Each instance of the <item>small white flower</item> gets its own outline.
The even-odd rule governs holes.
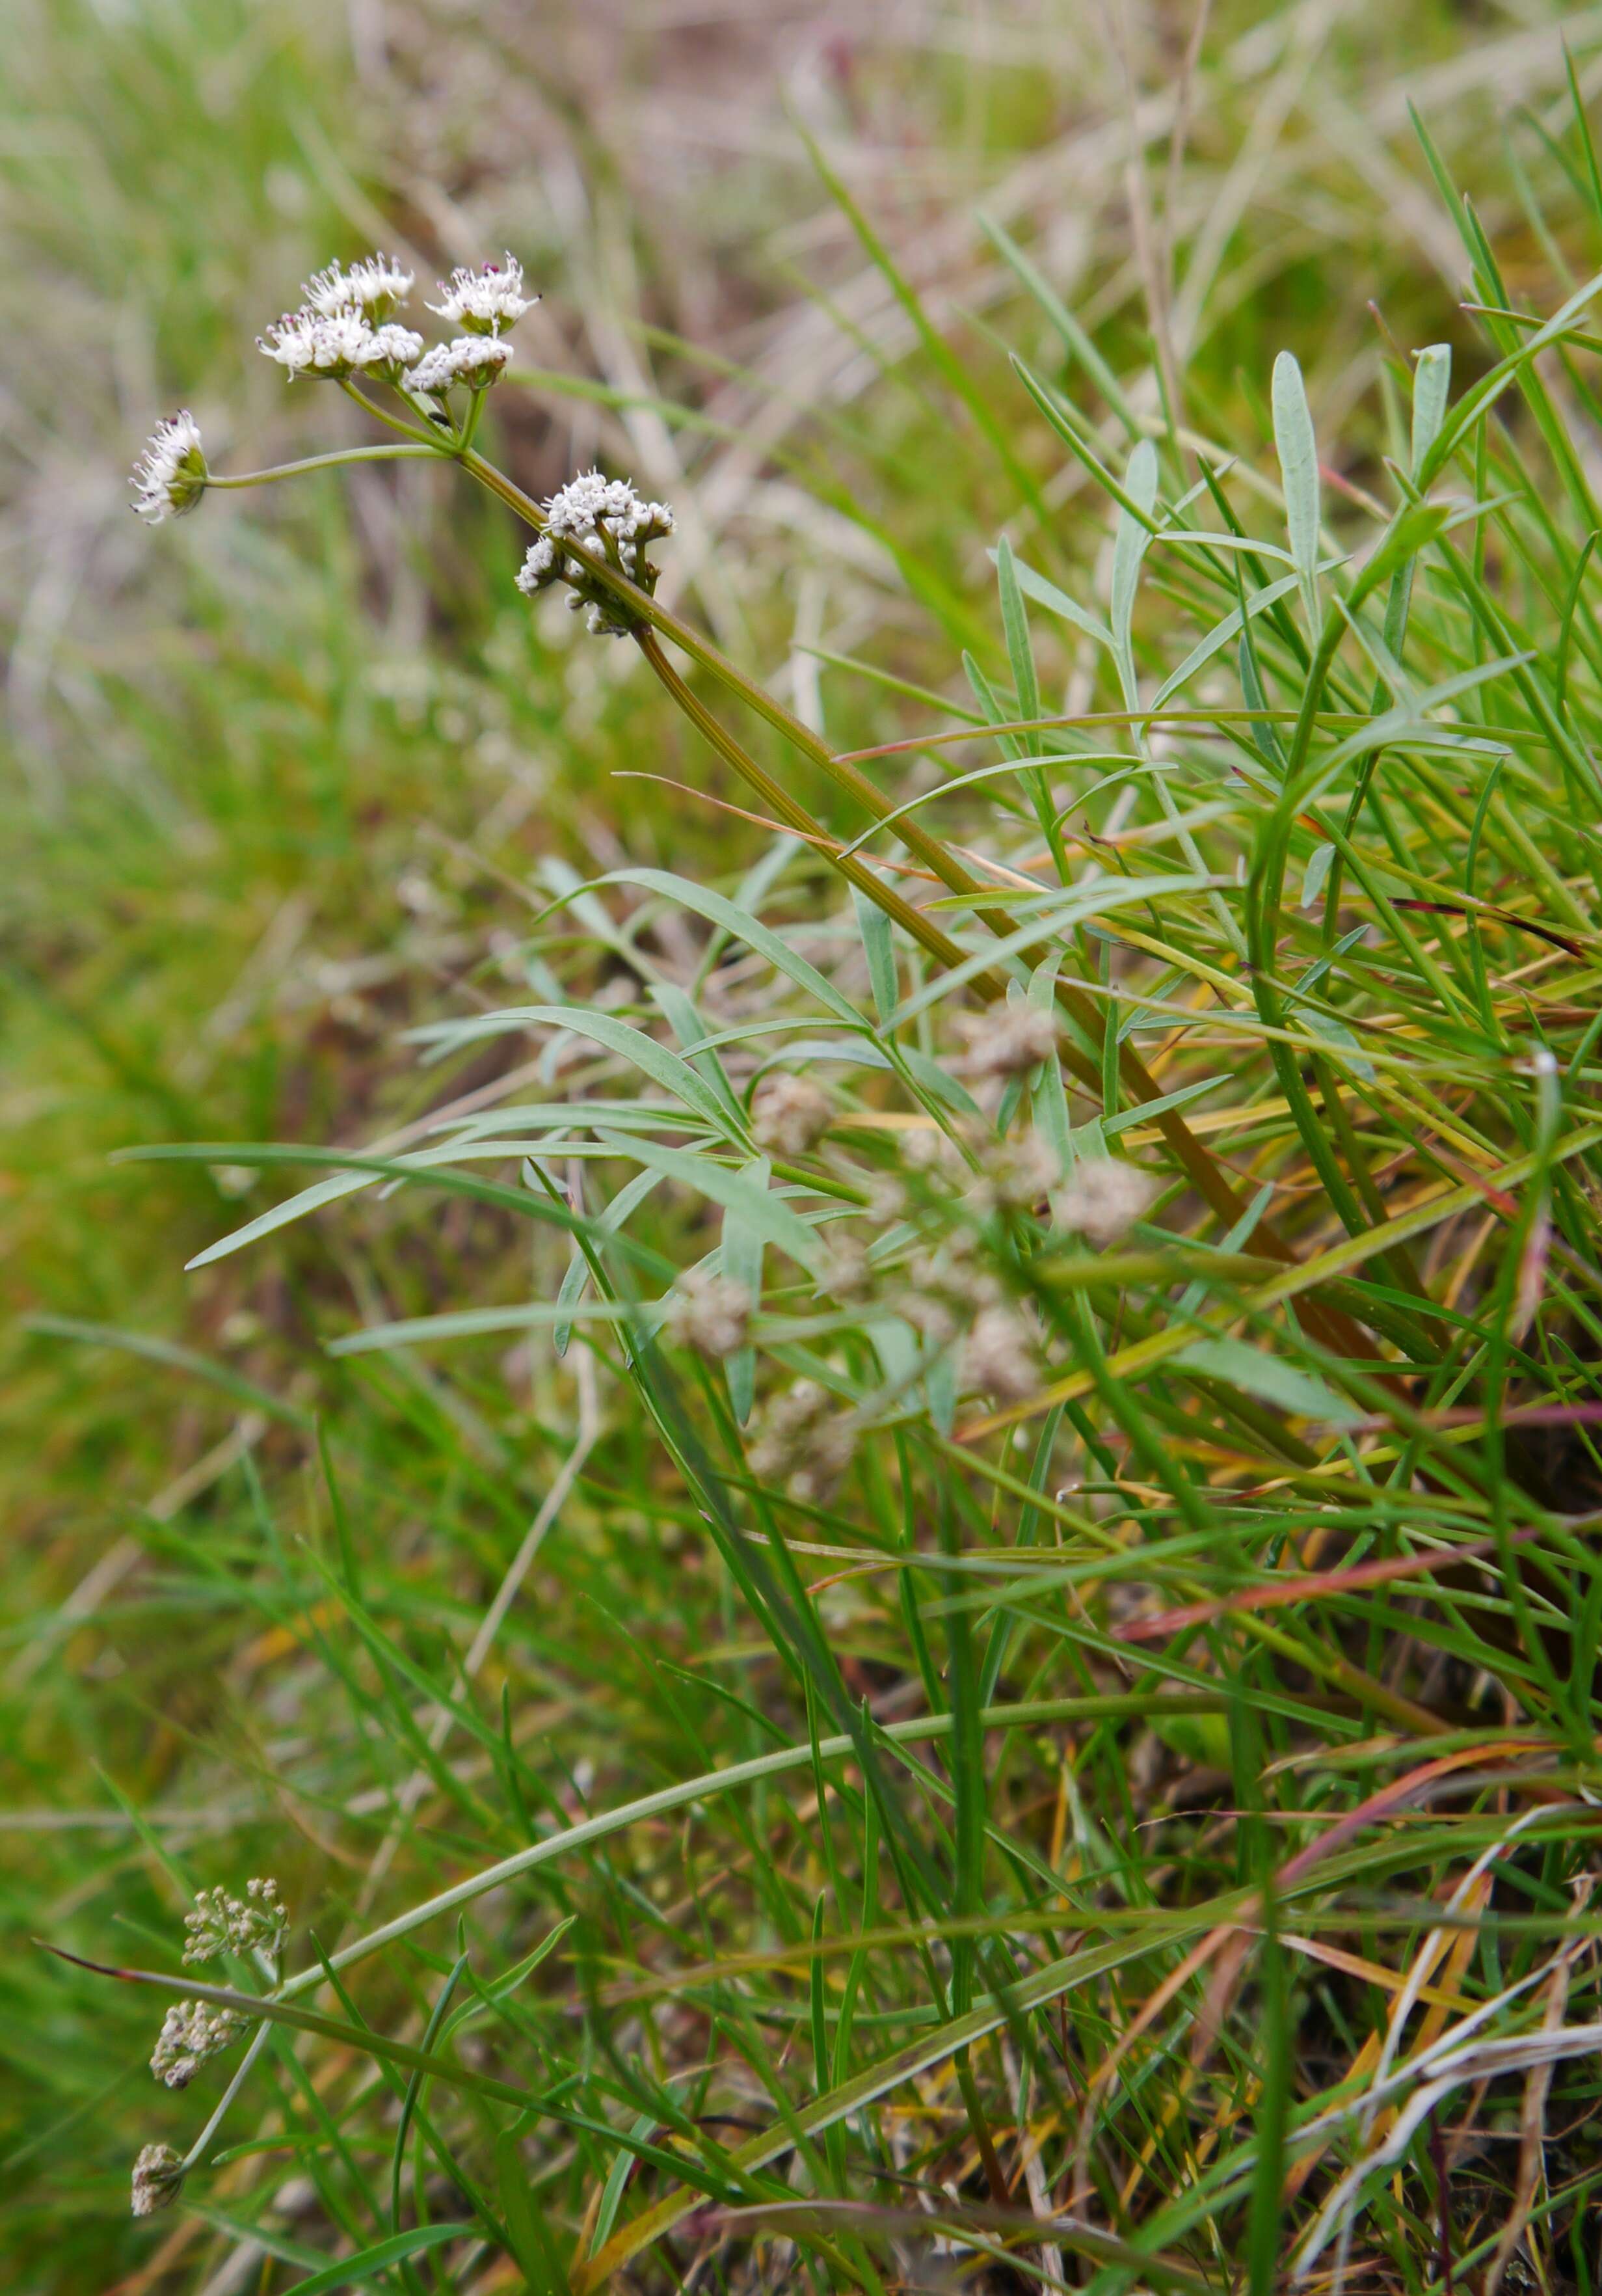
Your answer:
[[[442,398],[454,386],[463,382],[475,390],[486,388],[495,381],[512,357],[511,347],[493,335],[467,335],[429,348],[405,377],[405,384],[414,391]]]
[[[145,2217],[171,2205],[177,2197],[184,2180],[184,2164],[175,2150],[163,2143],[143,2146],[135,2160],[132,2174],[131,2212],[136,2218]]]
[[[189,1965],[204,1963],[230,1951],[243,1956],[256,1951],[275,1960],[289,1930],[289,1913],[272,1878],[253,1878],[247,1882],[244,1899],[233,1897],[221,1887],[198,1893],[193,1909],[184,1918],[188,1938],[182,1958]]]
[[[129,479],[135,490],[135,511],[152,525],[192,509],[206,488],[207,472],[200,431],[191,414],[186,409],[159,423]]]
[[[1116,1158],[1085,1160],[1076,1163],[1061,1189],[1052,1194],[1051,1208],[1058,1225],[1078,1230],[1092,1244],[1102,1249],[1118,1241],[1148,1208],[1157,1192],[1157,1183],[1137,1167]]]
[[[752,1302],[746,1286],[699,1267],[684,1272],[667,1308],[666,1322],[672,1336],[715,1361],[732,1353],[746,1342]]]
[[[438,283],[443,302],[428,306],[452,325],[474,334],[497,334],[503,327],[510,329],[539,299],[523,296],[524,278],[521,265],[509,252],[501,266],[486,264],[480,271],[461,266],[453,272],[450,281]]]
[[[245,2020],[240,2013],[198,2001],[184,2000],[168,2008],[151,2062],[151,2072],[169,2088],[185,2088],[206,2062],[232,2045],[244,2029]]]
[[[317,379],[340,379],[364,365],[375,337],[364,316],[358,310],[346,309],[325,315],[306,307],[275,323],[257,343],[263,353],[282,365],[290,376],[306,375]]]
[[[752,1100],[752,1133],[758,1145],[790,1158],[804,1155],[827,1133],[835,1112],[828,1095],[807,1078],[784,1070],[766,1077],[756,1088]]]
[[[572,585],[571,609],[586,612],[587,627],[597,635],[628,636],[636,625],[626,606],[597,580],[586,562],[604,561],[646,590],[653,592],[658,571],[645,555],[646,544],[674,532],[674,520],[669,505],[641,497],[627,481],[605,480],[598,471],[581,473],[548,500],[546,529],[528,551],[516,582],[525,594],[535,595],[559,580]]]
[[[337,260],[306,283],[303,291],[309,307],[319,315],[328,318],[355,308],[372,321],[382,320],[404,301],[413,283],[413,275],[380,251],[354,263],[345,273]]]
[[[422,336],[400,324],[388,323],[372,331],[355,365],[363,373],[393,384],[399,384],[425,350]]]

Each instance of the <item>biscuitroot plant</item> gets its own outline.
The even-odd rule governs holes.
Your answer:
[[[1598,2036],[1589,1948],[1602,1594],[1590,1427],[1602,1412],[1596,987],[1602,941],[1602,638],[1585,582],[1601,514],[1571,431],[1597,279],[1544,318],[1513,308],[1470,212],[1458,208],[1488,357],[1455,405],[1443,347],[1386,365],[1377,415],[1388,455],[1334,495],[1295,360],[1273,369],[1271,454],[1242,463],[1095,361],[1099,416],[1018,365],[1030,444],[1105,513],[1099,579],[1075,570],[1039,488],[995,550],[1000,644],[944,730],[842,755],[658,595],[673,510],[595,471],[535,502],[486,454],[486,409],[530,299],[514,259],[445,283],[432,348],[404,319],[411,276],[383,255],[323,271],[261,344],[294,382],[331,382],[386,436],[267,471],[214,472],[187,413],[161,425],[135,477],[150,521],[307,472],[390,458],[451,462],[531,530],[518,586],[629,646],[745,791],[769,849],[727,888],[632,865],[585,884],[556,863],[526,960],[535,1000],[419,1030],[438,1060],[508,1040],[539,1050],[404,1145],[365,1151],[207,1144],[153,1152],[323,1174],[201,1255],[208,1263],[359,1190],[393,1218],[438,1192],[527,1225],[540,1296],[367,1324],[342,1353],[546,1338],[580,1398],[574,1453],[446,1690],[430,1693],[344,1580],[318,1595],[410,1698],[397,1825],[433,1794],[486,1845],[443,1887],[280,1975],[283,1911],[270,1884],[201,1898],[189,1927],[240,1983],[137,1975],[174,1993],[154,2070],[178,2087],[236,2043],[375,2062],[401,2120],[387,2206],[339,2154],[336,2219],[374,2271],[434,2249],[454,2285],[494,2249],[541,2291],[810,2284],[871,2292],[1003,2260],[1045,2286],[1222,2290],[1331,2269],[1415,2287],[1548,2251],[1602,2177],[1541,2132],[1583,2120]],[[472,1689],[552,1515],[584,1481],[603,1514],[646,1422],[673,1481],[638,1471],[691,1631],[652,1678],[662,1715],[716,1693],[690,1775],[626,1763],[603,1730],[566,1798]],[[452,1916],[464,1926],[426,2019],[403,2041],[357,2010],[346,1973]],[[135,2212],[172,2202],[244,2080],[249,2055],[195,2146],[140,2152]],[[561,1921],[503,1934],[509,1968],[486,1974],[464,1925],[548,1887]],[[911,750],[960,767],[887,794],[865,768]],[[650,1652],[653,1623],[606,1587],[617,1634]],[[997,241],[1055,327],[1062,314],[1009,241]],[[1514,2144],[1475,2150],[1481,2103]],[[429,2160],[462,2213],[429,2210]]]

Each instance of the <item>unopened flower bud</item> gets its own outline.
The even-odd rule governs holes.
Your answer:
[[[169,2088],[186,2088],[206,2062],[230,2046],[244,2029],[245,2021],[240,2012],[199,2001],[184,2000],[168,2008],[151,2061],[151,2072]]]
[[[185,2174],[182,2160],[173,2148],[164,2144],[144,2145],[136,2157],[132,2173],[131,2211],[135,2218],[146,2217],[171,2205],[180,2193]]]

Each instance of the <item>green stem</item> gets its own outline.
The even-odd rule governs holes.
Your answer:
[[[340,378],[340,387],[347,396],[371,418],[405,438],[429,445],[433,451],[439,451],[435,432],[418,422],[406,422],[380,407],[357,389],[348,378]],[[396,385],[396,394],[413,413],[417,412],[413,400]]]
[[[431,443],[397,446],[374,445],[330,452],[257,472],[224,475],[208,472],[207,488],[234,489],[255,487],[324,469],[359,463],[440,456],[443,449]]]

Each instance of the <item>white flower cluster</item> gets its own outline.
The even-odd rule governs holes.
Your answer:
[[[246,2020],[239,2012],[198,2001],[182,2000],[168,2010],[151,2062],[151,2073],[171,2089],[185,2088],[206,2062],[231,2046],[244,2029]]]
[[[177,2197],[184,2180],[184,2163],[175,2150],[163,2143],[143,2146],[136,2157],[132,2173],[131,2211],[135,2218],[146,2217],[171,2205]]]
[[[451,324],[470,334],[494,335],[513,325],[540,299],[523,296],[524,278],[520,264],[508,252],[502,266],[487,264],[476,272],[467,267],[455,268],[449,282],[438,282],[442,303],[427,306]]]
[[[380,251],[354,263],[346,273],[336,260],[306,283],[303,291],[312,311],[330,318],[347,311],[358,311],[372,324],[384,319],[404,302],[413,283],[413,275]]]
[[[326,313],[306,308],[278,321],[259,345],[265,354],[282,365],[292,379],[300,376],[336,381],[358,373],[392,382],[399,381],[423,352],[423,337],[393,322],[374,328],[361,310],[350,308]]]
[[[460,382],[474,390],[485,389],[496,381],[512,357],[511,347],[495,335],[469,334],[429,349],[404,378],[409,390],[441,398]]]
[[[628,482],[607,480],[593,470],[573,480],[547,501],[545,530],[527,553],[516,583],[524,594],[535,595],[560,580],[571,586],[570,608],[586,612],[586,626],[593,634],[627,636],[636,628],[636,619],[593,571],[594,562],[607,563],[649,593],[653,593],[659,571],[645,555],[645,545],[674,532],[674,516],[669,505],[641,497]]]
[[[136,492],[133,508],[152,525],[192,509],[205,489],[208,475],[199,429],[187,409],[159,423],[133,471],[130,481]]]
[[[275,1961],[288,1931],[290,1916],[274,1879],[253,1878],[247,1882],[244,1899],[231,1895],[221,1887],[198,1893],[193,1909],[184,1918],[188,1938],[182,1959],[189,1965],[204,1963],[229,1952],[243,1955],[258,1952]]]
[[[511,257],[478,273],[460,269],[440,289],[445,300],[434,308],[465,332],[448,344],[426,348],[423,336],[388,320],[413,287],[413,275],[380,251],[353,263],[347,270],[336,260],[305,283],[303,307],[280,319],[259,341],[259,348],[291,376],[340,381],[357,374],[437,397],[462,383],[477,391],[495,381],[512,355],[501,335],[537,299],[524,297],[522,267]]]

